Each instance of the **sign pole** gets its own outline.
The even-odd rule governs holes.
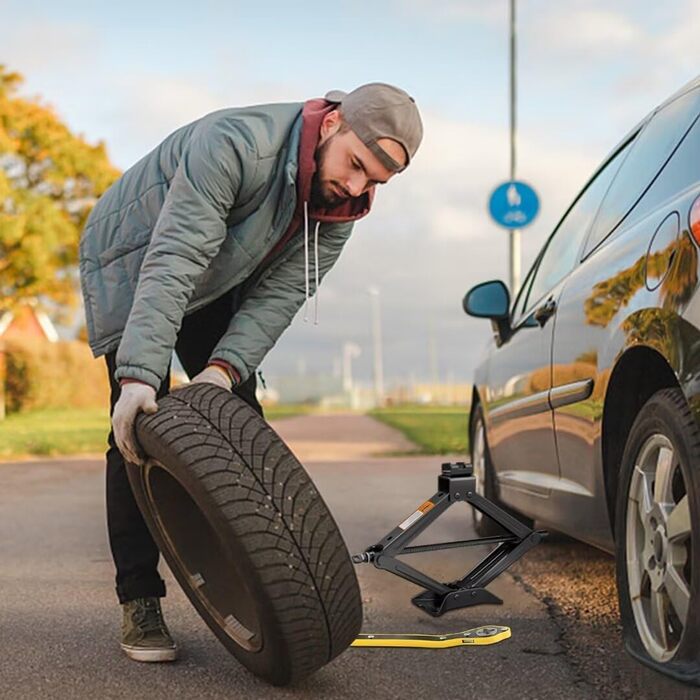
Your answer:
[[[515,0],[510,0],[510,182],[515,181],[516,175],[516,62]],[[520,286],[521,268],[520,229],[511,229],[510,234],[510,293],[514,297]]]

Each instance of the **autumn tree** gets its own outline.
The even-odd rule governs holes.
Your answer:
[[[80,233],[94,202],[118,176],[119,172],[109,161],[104,144],[91,145],[82,136],[73,134],[52,108],[37,98],[26,98],[17,94],[24,78],[0,64],[0,311],[11,309],[26,301],[42,302],[67,309],[74,308],[79,295],[77,264]]]

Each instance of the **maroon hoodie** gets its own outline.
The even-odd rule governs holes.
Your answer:
[[[346,200],[332,209],[311,208],[310,201],[312,180],[316,170],[315,152],[320,138],[320,128],[324,116],[338,106],[323,99],[313,99],[305,102],[302,113],[302,128],[299,147],[297,181],[297,199],[294,214],[286,232],[261,262],[261,266],[265,266],[269,259],[285,246],[295,232],[301,230],[304,202],[309,202],[309,217],[315,221],[330,223],[346,222],[359,220],[369,213],[375,192],[374,186],[360,196]]]

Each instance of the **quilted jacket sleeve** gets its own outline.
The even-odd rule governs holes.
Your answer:
[[[207,268],[224,241],[227,230],[225,220],[246,182],[253,176],[258,161],[254,141],[233,124],[206,120],[197,126],[183,152],[155,226],[140,273],[133,304],[117,353],[115,378],[129,377],[140,380],[158,388],[165,376],[187,304],[194,290],[196,280]]]
[[[256,285],[248,294],[240,308],[233,316],[226,332],[212,352],[211,357],[224,359],[236,368],[243,382],[251,375],[291,322],[305,299],[305,259],[303,246],[296,249],[288,258],[279,260]],[[319,282],[335,263],[352,231],[353,223],[321,225],[318,245],[319,257]],[[313,246],[310,246],[310,294],[315,292],[313,256]]]

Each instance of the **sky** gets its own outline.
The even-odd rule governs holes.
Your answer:
[[[319,289],[320,324],[304,323],[301,312],[260,366],[268,377],[304,372],[337,372],[344,342],[356,343],[362,349],[352,368],[357,380],[369,382],[372,376],[371,298],[367,288],[376,287],[380,293],[385,381],[390,384],[409,381],[470,381],[474,365],[491,332],[489,322],[466,317],[460,303],[468,288],[487,279],[508,279],[508,234],[488,217],[488,196],[509,173],[509,107],[508,0],[380,0],[349,3],[308,2],[164,1],[119,2],[0,0],[0,62],[24,75],[23,96],[41,96],[73,130],[92,142],[105,141],[111,161],[125,170],[176,128],[220,107],[303,100],[376,80],[396,84],[415,97],[424,122],[424,140],[411,166],[378,191],[371,214],[358,223],[339,260]],[[517,0],[518,160],[516,176],[534,186],[542,203],[537,219],[522,232],[522,278],[551,230],[595,169],[625,133],[659,103],[698,74],[700,63],[700,0],[673,0],[663,3],[640,0]]]

